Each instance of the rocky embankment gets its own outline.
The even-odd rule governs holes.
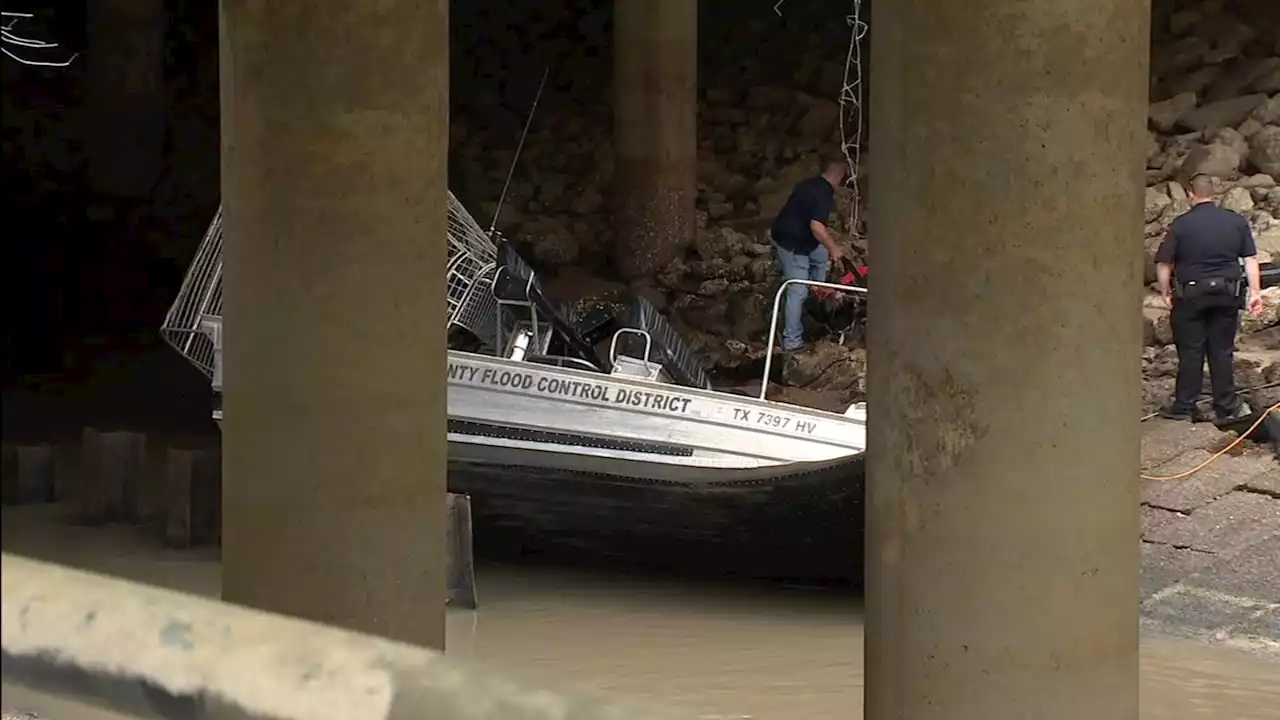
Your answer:
[[[1217,177],[1220,205],[1244,216],[1253,230],[1262,262],[1280,261],[1280,17],[1280,4],[1201,2],[1158,15],[1153,47],[1144,238],[1147,283],[1154,281],[1154,254],[1173,219],[1189,208],[1186,194],[1179,182],[1198,172]],[[1265,309],[1261,318],[1242,317],[1237,379],[1240,386],[1249,387],[1280,381],[1280,286],[1264,290]],[[1153,292],[1144,299],[1146,403],[1150,409],[1167,397],[1177,365],[1167,311]],[[1253,394],[1254,404],[1280,401],[1280,391],[1270,388]]]
[[[500,223],[566,298],[609,298],[628,291],[640,293],[659,306],[715,370],[732,370],[763,354],[772,295],[778,280],[764,231],[794,182],[812,173],[812,153],[839,141],[841,111],[835,100],[844,68],[843,24],[797,21],[785,25],[763,16],[741,20],[742,30],[724,45],[703,53],[699,107],[698,230],[685,255],[654,276],[625,285],[610,277],[607,248],[612,240],[611,205],[610,91],[604,69],[584,64],[574,83],[573,99],[536,118]],[[1134,237],[1134,252],[1145,249],[1149,260],[1170,222],[1189,205],[1178,180],[1198,171],[1219,177],[1222,205],[1247,217],[1256,234],[1263,259],[1280,258],[1280,6],[1269,1],[1174,3],[1157,1],[1155,9],[1144,238]],[[810,403],[838,406],[861,397],[866,353],[855,343],[838,344],[833,333],[790,370],[788,380]],[[512,152],[493,150],[511,143],[465,117],[454,122],[453,183],[465,201],[486,218],[494,205],[486,202],[505,174]],[[1167,311],[1150,297],[1137,309],[1146,316],[1146,396],[1149,409],[1166,397],[1174,365]],[[1240,361],[1240,382],[1247,386],[1280,376],[1274,341],[1258,339]],[[764,41],[810,50],[781,75],[757,54],[744,51]],[[848,227],[853,196],[847,190],[839,195],[832,223],[849,237],[853,256],[866,253],[861,228]],[[1241,321],[1246,336],[1280,324],[1280,288],[1268,290],[1265,316]],[[1148,261],[1147,282],[1154,280],[1154,266]]]

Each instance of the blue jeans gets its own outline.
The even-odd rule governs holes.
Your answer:
[[[794,279],[826,281],[828,276],[829,256],[827,249],[820,244],[809,253],[800,253],[782,247],[774,242],[775,258],[784,280]],[[784,299],[782,345],[784,351],[796,350],[803,346],[803,335],[802,314],[804,302],[809,293],[808,287],[800,284],[794,284],[787,287]]]

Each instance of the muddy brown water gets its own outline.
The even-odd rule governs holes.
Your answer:
[[[482,607],[479,612],[449,611],[447,653],[544,686],[566,689],[582,688],[665,702],[700,718],[847,720],[862,717],[862,622],[856,598],[818,590],[748,584],[714,585],[662,577],[603,574],[599,570],[483,564],[478,570]],[[1277,720],[1280,716],[1280,665],[1276,661],[1188,641],[1146,636],[1142,648],[1142,719]],[[213,595],[218,591],[217,556],[209,551],[163,551],[128,528],[90,529],[62,525],[47,506],[3,510],[4,550],[200,594]],[[4,686],[4,709],[36,711],[46,718],[115,718],[71,702]]]

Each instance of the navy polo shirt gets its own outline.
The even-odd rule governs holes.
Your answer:
[[[1223,209],[1210,202],[1205,202],[1196,205],[1174,220],[1155,257],[1155,262],[1172,264],[1177,282],[1185,282],[1215,277],[1233,279],[1241,277],[1240,259],[1257,255],[1257,250],[1254,238],[1246,220],[1237,213]]]
[[[793,252],[807,254],[816,249],[820,242],[814,235],[809,224],[814,220],[827,224],[834,202],[834,188],[823,176],[815,176],[797,184],[770,227],[773,241],[782,247]]]

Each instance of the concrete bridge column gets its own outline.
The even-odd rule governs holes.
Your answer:
[[[872,192],[874,290],[871,301],[866,718],[870,720],[1135,719],[1138,705],[1138,519],[1140,331],[1143,142],[1147,103],[1149,0],[900,0],[876,6],[872,34],[871,175],[881,192]]]
[[[164,161],[167,103],[164,80],[167,13],[164,0],[94,0],[86,3],[87,69],[85,128],[89,187],[97,195],[120,199],[146,199],[159,178]]]
[[[614,123],[616,243],[615,252],[616,269],[626,278],[654,273],[669,263],[693,236],[696,187],[697,0],[615,0],[615,119]]]
[[[445,565],[445,351],[446,169],[448,114],[448,0],[361,4],[291,0],[221,1],[222,189],[225,217],[225,304],[223,596],[230,601],[437,648],[444,645]]]

